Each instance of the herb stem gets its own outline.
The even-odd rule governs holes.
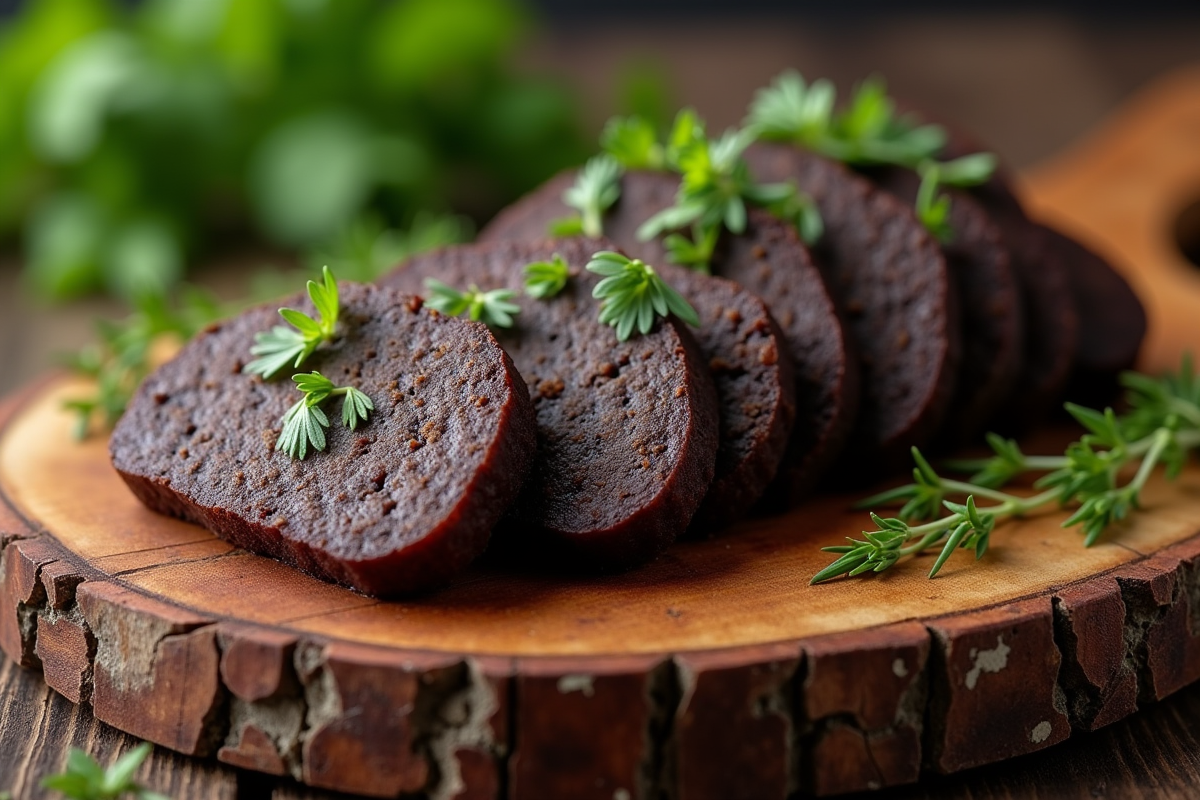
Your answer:
[[[974,495],[991,499],[1004,503],[1013,500],[1021,499],[1011,494],[969,483],[953,480],[943,479],[941,483],[945,489],[965,495]]]
[[[1174,433],[1166,428],[1159,428],[1150,436],[1146,438],[1152,441],[1148,450],[1135,476],[1126,488],[1126,492],[1132,497],[1136,497],[1145,485],[1166,448],[1170,445]]]
[[[1027,469],[1033,471],[1053,471],[1067,466],[1068,460],[1062,456],[1026,456],[1024,462]]]

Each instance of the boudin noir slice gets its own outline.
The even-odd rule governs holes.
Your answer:
[[[534,413],[522,377],[484,325],[445,317],[421,306],[419,298],[388,289],[342,283],[337,339],[318,348],[303,364],[301,372],[319,371],[335,383],[359,388],[375,403],[369,420],[353,431],[341,424],[337,397],[327,402],[327,447],[298,461],[275,449],[284,412],[301,397],[286,375],[267,380],[241,372],[256,334],[280,323],[275,306],[257,308],[207,329],[144,381],[113,433],[110,446],[114,465],[136,496],[151,509],[199,523],[239,547],[282,560],[309,573],[378,596],[408,595],[445,583],[486,548],[490,532],[520,491],[535,451]],[[307,298],[295,297],[283,304],[313,313]]]
[[[993,220],[1000,226],[1005,243],[1009,247],[1025,314],[1025,330],[1022,369],[1010,402],[1006,403],[998,418],[1001,429],[1022,430],[1037,424],[1060,402],[1069,378],[1079,333],[1078,313],[1072,292],[1068,269],[1062,254],[1054,247],[1049,230],[1029,220],[1018,210],[1000,210],[989,206]]]
[[[691,527],[698,532],[714,532],[743,516],[757,503],[776,476],[796,420],[795,377],[783,334],[762,299],[734,282],[670,264],[657,265],[658,273],[691,302],[702,324],[692,331],[711,373],[716,390],[719,425],[719,441],[713,481]]]
[[[849,352],[849,336],[820,275],[792,227],[765,213],[751,208],[747,232],[741,237],[724,236],[714,256],[712,271],[739,284],[764,301],[781,330],[795,380],[796,420],[776,482],[781,494],[794,501],[802,497],[828,470],[850,432],[858,400],[858,364]],[[661,240],[641,242],[635,233],[646,219],[674,203],[679,177],[660,172],[632,171],[621,177],[621,197],[603,218],[605,236],[626,252],[656,265],[667,263]],[[563,191],[574,181],[574,172],[563,173],[501,212],[481,233],[481,239],[496,241],[535,240],[544,234],[550,222],[572,213],[562,201]],[[722,377],[715,376],[720,391]]]
[[[864,463],[881,468],[907,460],[909,447],[926,444],[941,424],[953,394],[961,346],[957,305],[946,263],[937,244],[919,223],[910,207],[841,165],[791,146],[760,143],[749,148],[745,156],[756,179],[766,182],[793,181],[817,203],[825,225],[825,235],[813,252],[835,295],[839,296],[847,313],[862,365],[862,401],[852,448],[855,475],[866,477]]]
[[[1111,403],[1117,391],[1119,372],[1133,368],[1147,329],[1147,318],[1142,304],[1128,283],[1107,261],[1072,238],[1047,227],[1045,233],[1051,246],[1065,262],[1079,320],[1079,333],[1066,398],[1074,402],[1095,407]]]
[[[481,290],[513,289],[520,307],[513,328],[496,333],[530,387],[537,419],[538,453],[525,489],[506,522],[506,544],[518,549],[548,549],[590,569],[621,569],[653,558],[686,529],[713,479],[718,437],[715,393],[707,366],[686,326],[673,318],[657,321],[650,333],[619,342],[613,328],[598,321],[599,303],[591,294],[599,278],[584,269],[594,251],[614,248],[611,243],[577,238],[537,243],[492,243],[453,247],[415,257],[382,280],[385,284],[408,291],[423,291],[427,277],[460,287],[476,284]],[[570,265],[571,277],[562,293],[541,301],[524,294],[523,266],[552,259],[557,253]]]
[[[963,342],[963,356],[955,396],[938,438],[945,445],[966,444],[976,440],[1013,391],[1021,368],[1023,317],[1017,281],[1012,269],[1008,250],[1001,240],[1001,233],[981,204],[966,192],[944,187],[940,190],[951,198],[949,217],[950,239],[941,245],[959,296]],[[921,181],[914,171],[901,168],[879,168],[865,172],[874,182],[910,205],[915,202]]]
[[[1012,186],[1010,174],[1001,163],[989,181],[970,190],[970,194],[981,204],[1001,231],[1003,243],[1009,248],[1014,275],[1017,279],[1025,321],[1022,366],[1014,391],[995,421],[1001,429],[1022,430],[1036,424],[1060,401],[1070,376],[1072,362],[1079,339],[1079,321],[1067,265],[1051,241],[1045,229],[1027,218]],[[987,150],[986,146],[968,132],[922,111],[916,115],[940,125],[947,132],[947,143],[939,157],[948,160]]]
[[[841,454],[854,424],[859,400],[859,365],[851,337],[822,278],[793,227],[760,210],[751,209],[744,235],[724,237],[714,258],[714,269],[765,299],[782,330],[793,360],[798,410],[797,420],[776,485],[784,499],[793,503],[804,497],[825,475]]]

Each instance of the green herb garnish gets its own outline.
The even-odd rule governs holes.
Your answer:
[[[718,140],[708,140],[702,125],[695,116],[684,113],[678,119],[668,147],[668,163],[683,176],[675,204],[650,218],[638,230],[638,238],[647,241],[667,232],[691,228],[691,239],[675,232],[663,240],[671,261],[706,271],[722,227],[737,235],[745,231],[747,219],[746,203],[758,205],[794,224],[808,242],[824,228],[815,204],[792,183],[760,184],[754,181],[742,155],[759,134],[753,129],[729,130]]]
[[[148,790],[133,780],[133,775],[151,751],[150,743],[143,743],[124,755],[106,770],[81,749],[73,748],[69,751],[66,772],[44,778],[41,782],[42,788],[59,792],[74,800],[114,800],[128,794],[139,800],[167,800],[166,796]]]
[[[613,117],[606,124],[600,138],[601,148],[624,167],[630,169],[662,170],[665,166],[665,150],[658,140],[658,134],[651,123],[637,116]]]
[[[560,236],[581,234],[591,238],[599,238],[603,233],[602,217],[605,211],[616,202],[620,195],[620,178],[624,171],[620,163],[609,154],[602,154],[591,158],[577,174],[575,183],[563,193],[563,203],[578,210],[579,216],[556,220],[550,224],[551,235]]]
[[[279,315],[294,327],[275,326],[271,331],[257,333],[250,353],[259,357],[244,366],[243,372],[260,375],[268,379],[286,368],[299,368],[318,346],[334,337],[339,311],[338,289],[335,278],[328,267],[323,267],[323,283],[308,280],[307,285],[308,292],[320,319],[316,320],[304,313],[291,308],[280,308]]]
[[[287,410],[282,419],[283,427],[275,449],[286,453],[293,458],[303,460],[307,455],[309,446],[318,451],[323,451],[326,446],[325,430],[330,426],[329,419],[320,407],[329,398],[339,396],[343,397],[341,414],[343,425],[354,431],[360,422],[365,423],[374,409],[373,401],[364,393],[351,386],[338,387],[321,373],[315,371],[308,374],[294,375],[292,379],[304,396]]]
[[[635,326],[642,335],[649,333],[657,317],[665,317],[672,312],[681,320],[696,327],[701,323],[693,307],[660,277],[651,266],[638,259],[630,259],[613,251],[601,251],[594,254],[586,269],[604,277],[593,289],[592,296],[602,301],[599,322],[613,326],[619,341],[627,341]]]
[[[97,324],[98,341],[68,358],[68,364],[72,370],[95,381],[95,387],[90,394],[70,399],[63,405],[77,415],[75,434],[80,440],[88,435],[93,420],[98,418],[104,427],[111,428],[123,413],[135,390],[153,367],[152,352],[155,343],[167,338],[185,342],[205,325],[225,315],[227,309],[208,293],[193,287],[184,286],[179,301],[173,303],[159,295],[147,295],[138,299],[134,313],[120,321],[102,321]]]
[[[858,86],[848,106],[840,111],[835,110],[836,92],[831,83],[820,79],[808,85],[798,73],[789,70],[777,77],[770,87],[759,89],[750,107],[747,123],[764,139],[794,143],[836,160],[857,165],[892,164],[914,167],[923,160],[934,158],[945,145],[945,133],[939,126],[918,124],[906,117],[899,116],[882,80],[869,79]]]
[[[940,180],[940,167],[935,163],[930,162],[920,170],[921,179],[914,205],[914,212],[919,222],[940,242],[947,243],[953,238],[953,232],[949,223],[951,199],[948,195],[938,192]]]
[[[1014,441],[988,435],[994,455],[984,460],[951,462],[949,468],[974,473],[966,482],[941,477],[914,447],[914,482],[863,500],[859,507],[903,503],[894,519],[871,514],[876,530],[863,532],[864,539],[848,538],[848,544],[822,549],[839,557],[811,579],[813,584],[839,576],[885,571],[901,559],[935,548],[941,549],[929,573],[933,578],[957,548],[973,550],[978,560],[987,550],[997,522],[1053,507],[1078,506],[1062,527],[1082,527],[1085,547],[1096,543],[1107,527],[1138,508],[1141,491],[1158,464],[1165,464],[1167,479],[1175,479],[1183,468],[1187,452],[1200,447],[1200,384],[1187,357],[1178,374],[1155,379],[1132,372],[1121,376],[1131,411],[1118,417],[1110,408],[1102,412],[1067,404],[1066,409],[1088,431],[1060,456],[1026,456]],[[1037,493],[1025,498],[1001,490],[1008,482],[1029,471],[1046,473],[1033,484]],[[1135,474],[1123,484],[1121,474],[1130,469]],[[951,502],[953,496],[965,497],[965,503]],[[978,507],[977,498],[993,503]]]
[[[451,316],[457,316],[466,312],[472,321],[482,321],[490,327],[512,328],[514,322],[513,315],[518,314],[521,308],[510,300],[516,296],[516,292],[506,289],[500,289],[483,292],[474,283],[464,292],[435,279],[426,279],[425,284],[430,293],[427,304],[441,313]]]
[[[835,111],[836,91],[830,82],[818,79],[809,86],[797,72],[789,70],[777,77],[771,86],[758,91],[748,113],[747,126],[763,139],[789,142],[842,162],[858,166],[895,165],[919,170],[922,180],[915,205],[915,213],[924,226],[942,242],[948,242],[953,234],[948,222],[950,199],[937,191],[939,185],[966,187],[986,182],[995,170],[996,156],[982,152],[939,164],[935,159],[946,143],[945,131],[938,125],[922,125],[898,114],[882,80],[870,79],[860,84],[846,109]]]
[[[747,124],[756,128],[763,139],[792,141],[819,150],[831,136],[836,90],[831,82],[825,79],[819,79],[808,85],[800,74],[789,69],[777,77],[769,87],[758,90],[751,106]]]
[[[953,232],[949,224],[949,216],[951,201],[949,196],[938,193],[939,186],[969,187],[981,184],[989,180],[996,167],[996,157],[990,153],[976,153],[946,162],[927,160],[917,165],[916,169],[921,178],[914,208],[918,220],[941,242],[948,243],[953,237]]]
[[[568,265],[559,253],[555,253],[550,261],[532,262],[524,267],[523,272],[525,279],[525,293],[539,299],[547,299],[552,298],[561,292],[565,287],[570,275],[570,270]]]

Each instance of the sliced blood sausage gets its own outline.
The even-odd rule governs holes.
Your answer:
[[[284,412],[301,397],[286,376],[267,381],[240,371],[256,334],[279,323],[275,306],[260,307],[207,329],[144,381],[113,433],[110,445],[113,464],[136,496],[153,510],[199,523],[237,546],[282,560],[313,575],[380,596],[411,594],[445,583],[485,549],[492,529],[519,492],[535,451],[533,407],[519,373],[484,325],[444,317],[421,307],[420,299],[389,289],[342,283],[338,339],[317,349],[301,367],[365,392],[376,406],[368,421],[353,432],[340,423],[337,397],[327,402],[327,449],[297,461],[274,449]],[[295,297],[284,304],[313,312],[306,298]]]
[[[951,232],[950,240],[941,246],[959,296],[963,354],[955,396],[938,438],[945,445],[973,443],[1013,392],[1021,370],[1024,324],[1019,288],[1001,232],[984,207],[968,193],[959,190],[942,188],[951,200],[948,222]],[[911,206],[916,199],[921,179],[911,170],[900,168],[880,168],[864,172],[874,182]]]
[[[774,479],[787,449],[796,418],[796,383],[785,337],[761,298],[732,281],[669,264],[655,266],[661,276],[689,300],[696,310],[702,325],[692,330],[710,371],[716,389],[720,436],[713,482],[691,527],[696,532],[715,531],[745,515],[760,499]]]
[[[939,427],[953,395],[961,345],[957,304],[946,263],[938,246],[908,206],[841,165],[792,146],[760,143],[749,148],[745,156],[755,177],[762,182],[793,181],[818,204],[826,231],[814,254],[835,296],[843,303],[859,353],[862,370],[862,401],[852,446],[856,475],[867,477],[860,466],[867,463],[882,468],[906,461],[909,447],[927,443]]]
[[[1133,368],[1147,329],[1147,319],[1144,307],[1128,283],[1107,261],[1075,240],[1046,226],[1044,233],[1049,245],[1065,263],[1079,321],[1079,331],[1066,398],[1071,401],[1090,406],[1102,406],[1111,403],[1118,388],[1117,378],[1120,372]]]
[[[781,329],[795,382],[796,420],[777,480],[779,490],[771,493],[799,500],[825,473],[840,453],[852,425],[858,400],[858,365],[850,350],[849,336],[820,275],[793,229],[766,213],[751,209],[745,236],[724,236],[711,263],[715,273],[736,282],[765,303]],[[642,243],[636,235],[638,227],[651,216],[674,204],[679,177],[659,172],[633,171],[621,177],[621,197],[604,217],[605,237],[630,254],[657,266],[668,262],[660,239]],[[574,182],[573,171],[558,176],[501,212],[480,234],[481,241],[530,241],[544,236],[550,222],[571,213],[562,200],[563,191]],[[736,419],[742,412],[739,407],[721,411],[723,418]],[[712,343],[713,351],[731,346],[723,339]],[[723,376],[714,374],[721,395]],[[689,297],[696,303],[705,295],[697,292]],[[774,430],[764,441],[774,441],[779,429]],[[700,332],[702,349],[707,346]]]
[[[686,325],[672,318],[658,322],[650,333],[619,342],[612,327],[598,322],[599,302],[590,295],[599,278],[583,269],[596,249],[613,249],[611,243],[577,238],[537,243],[498,242],[449,248],[416,257],[383,279],[383,283],[408,291],[422,291],[427,277],[463,287],[473,284],[484,290],[507,288],[516,291],[521,310],[512,329],[496,331],[530,388],[537,419],[538,453],[527,485],[510,517],[508,540],[518,547],[546,545],[573,557],[577,563],[597,569],[623,568],[653,558],[685,530],[706,494],[713,476],[718,443],[716,399],[707,365]],[[524,295],[522,269],[527,263],[551,260],[557,253],[571,266],[571,277],[561,294],[541,301]]]
[[[777,484],[778,493],[793,503],[804,497],[827,473],[843,451],[855,421],[860,398],[859,363],[851,336],[821,276],[793,227],[760,210],[750,210],[746,234],[723,239],[714,258],[714,269],[765,299],[782,331],[792,357],[796,381],[797,421]]]
[[[1012,187],[1011,174],[1001,164],[988,182],[972,189],[970,193],[985,209],[999,228],[1012,257],[1011,263],[1018,282],[1025,320],[1024,347],[1021,372],[1011,398],[996,421],[1000,427],[1010,430],[1025,429],[1040,422],[1062,399],[1080,341],[1079,318],[1066,255],[1054,242],[1048,230],[1027,218]],[[947,134],[947,143],[939,157],[947,160],[986,150],[986,146],[970,133],[922,111],[916,115],[942,126]]]

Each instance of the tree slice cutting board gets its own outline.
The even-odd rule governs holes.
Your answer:
[[[652,565],[619,577],[555,577],[480,566],[438,594],[410,602],[380,602],[318,581],[270,560],[238,551],[200,528],[153,514],[139,506],[110,467],[104,441],[73,442],[62,403],[84,387],[56,376],[26,390],[0,408],[1,646],[12,660],[43,671],[48,685],[117,728],[179,751],[332,789],[383,797],[492,798],[782,798],[792,793],[826,795],[915,781],[923,771],[949,772],[1038,750],[1122,717],[1200,678],[1200,467],[1190,466],[1174,485],[1154,480],[1145,492],[1146,509],[1090,550],[1053,514],[1001,527],[984,562],[954,557],[936,580],[925,579],[926,559],[870,579],[806,585],[828,558],[817,549],[862,529],[850,496],[824,496],[787,515],[747,522],[716,540],[679,543]],[[1185,348],[1200,346],[1200,276],[1169,239],[1175,215],[1200,196],[1200,70],[1156,85],[1074,153],[1026,177],[1032,208],[1115,258],[1148,303],[1153,328],[1143,358],[1146,369],[1173,366]],[[1027,447],[1059,449],[1071,432],[1047,430]]]

